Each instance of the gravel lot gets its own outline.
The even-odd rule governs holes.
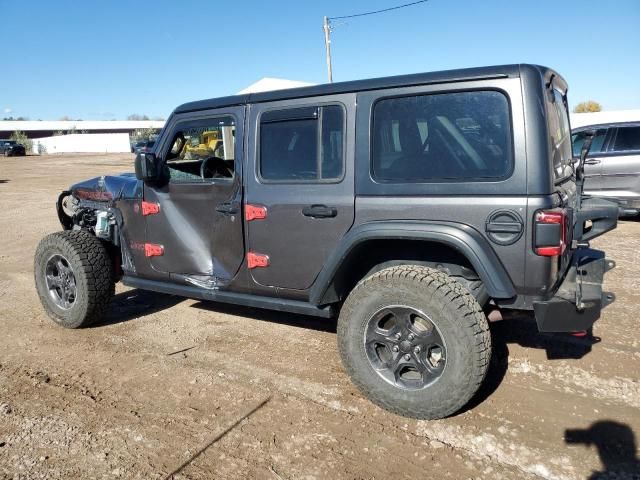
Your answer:
[[[640,432],[640,339],[638,313],[640,302],[640,221],[622,221],[617,230],[596,241],[619,266],[607,275],[606,288],[616,293],[616,302],[607,308],[595,329],[599,344],[566,336],[538,335],[530,318],[493,323],[494,357],[487,385],[468,409],[452,418],[434,422],[416,421],[394,416],[373,406],[355,389],[343,371],[336,348],[335,322],[178,298],[119,287],[109,315],[101,325],[75,332],[58,327],[44,315],[33,286],[32,257],[40,237],[60,229],[54,205],[58,192],[76,181],[98,175],[132,170],[132,157],[124,154],[0,158],[0,479],[134,478],[383,479],[389,478],[522,479],[640,478],[638,439]]]

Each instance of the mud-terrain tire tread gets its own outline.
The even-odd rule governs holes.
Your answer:
[[[461,283],[444,273],[429,267],[409,264],[390,267],[376,272],[361,280],[350,293],[343,305],[338,322],[338,343],[344,366],[354,383],[371,401],[387,410],[400,415],[420,419],[437,419],[449,416],[460,410],[470,400],[480,387],[487,373],[491,356],[491,338],[487,319],[475,298]],[[401,407],[388,395],[388,388],[383,382],[363,382],[364,373],[354,369],[348,346],[349,338],[349,327],[360,318],[354,314],[363,297],[373,290],[389,289],[396,282],[410,282],[425,295],[429,293],[442,300],[442,312],[449,310],[453,315],[463,335],[465,330],[470,337],[469,367],[461,372],[462,378],[447,388],[448,398],[441,402],[426,403],[412,406],[405,405]],[[376,375],[372,370],[368,375]]]
[[[101,241],[89,232],[82,230],[71,230],[53,233],[43,238],[37,247],[34,262],[34,273],[37,290],[42,304],[47,314],[57,323],[66,328],[79,328],[86,327],[100,320],[104,315],[111,299],[115,292],[115,284],[111,259],[105,247]],[[62,253],[70,263],[76,278],[77,289],[77,296],[74,306],[66,311],[56,308],[49,298],[42,271],[46,266],[47,256],[56,251]]]

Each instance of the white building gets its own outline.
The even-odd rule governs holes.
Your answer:
[[[148,120],[141,121],[71,120],[65,121],[0,121],[0,139],[9,138],[13,132],[18,130],[26,133],[29,138],[33,140],[35,153],[104,152],[130,152],[129,137],[135,130],[153,128],[159,130],[163,128],[165,122]],[[283,79],[265,77],[237,93],[244,94],[309,86],[314,84],[305,82]],[[65,132],[65,135],[54,135],[58,132]]]
[[[570,114],[571,128],[578,128],[584,126],[622,122],[640,122],[640,110],[621,110],[617,111],[606,111],[587,113],[574,113]]]

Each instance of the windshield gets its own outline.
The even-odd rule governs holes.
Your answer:
[[[558,89],[553,88],[551,95],[547,97],[547,119],[551,145],[554,176],[554,181],[561,181],[571,175],[572,171],[572,150],[570,128],[566,95],[563,95]]]

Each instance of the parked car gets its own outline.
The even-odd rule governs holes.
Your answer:
[[[485,308],[533,312],[540,332],[565,332],[589,330],[603,309],[602,275],[614,265],[601,252],[587,248],[590,240],[616,227],[619,207],[611,201],[581,198],[581,165],[573,166],[565,80],[551,69],[530,65],[510,65],[364,80],[198,101],[177,106],[151,153],[140,153],[135,160],[135,173],[94,178],[74,185],[60,194],[56,208],[64,230],[42,239],[34,257],[35,284],[44,309],[55,322],[70,329],[86,326],[102,318],[114,293],[114,282],[157,292],[329,318],[338,316],[338,346],[345,368],[357,386],[373,402],[393,412],[416,418],[440,418],[461,410],[482,384],[491,359],[491,338]]]
[[[156,141],[152,140],[145,140],[143,141],[139,141],[132,145],[132,153],[136,153],[135,154],[151,152],[152,148]]]
[[[130,148],[131,146],[131,153],[137,153],[137,150],[141,148],[145,145],[146,141],[140,141],[132,143],[131,142]]]
[[[585,163],[585,193],[592,196],[606,198],[614,201],[626,208],[631,212],[640,210],[640,122],[624,122],[580,127],[572,131],[573,152],[574,156],[578,157],[587,131],[595,131],[589,155]]]
[[[0,140],[0,154],[7,156],[26,156],[26,151],[25,146],[13,140]]]

